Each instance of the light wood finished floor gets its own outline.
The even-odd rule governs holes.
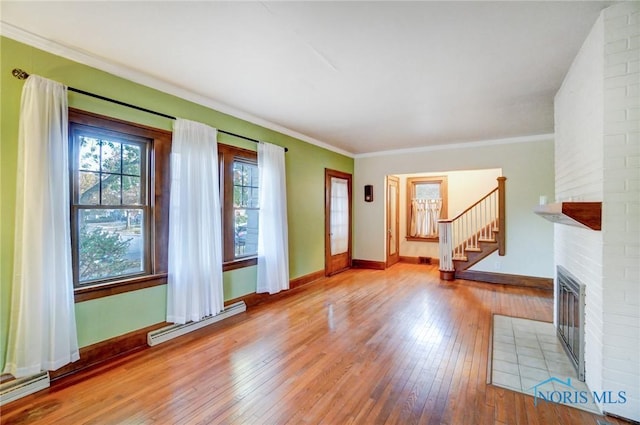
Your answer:
[[[485,384],[492,313],[550,321],[552,317],[552,299],[545,291],[463,281],[440,282],[435,267],[400,263],[385,271],[351,270],[298,289],[291,295],[253,308],[239,316],[184,337],[132,355],[73,380],[15,402],[2,409],[2,424],[346,424],[596,424],[598,416],[565,406],[543,403],[534,408],[532,397]],[[607,417],[610,423],[625,423]]]

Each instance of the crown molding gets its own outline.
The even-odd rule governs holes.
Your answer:
[[[525,143],[546,141],[554,139],[555,133],[544,134],[485,140],[473,141],[460,143],[444,144],[411,148],[364,153],[354,155],[355,159],[384,156],[389,156],[437,151],[476,148],[490,146],[511,144],[518,143]]]
[[[108,60],[88,52],[53,41],[0,20],[0,35],[23,43],[47,52],[100,70],[116,76],[160,91],[218,111],[305,142],[352,158],[354,154],[280,125],[266,120],[213,99],[193,92]]]

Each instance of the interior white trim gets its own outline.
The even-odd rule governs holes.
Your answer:
[[[352,153],[282,126],[263,119],[220,102],[174,85],[94,55],[88,52],[73,48],[45,38],[0,20],[0,35],[4,36],[50,53],[106,72],[119,77],[181,98],[249,122],[323,148],[350,157],[354,157]],[[20,68],[20,63],[14,65]],[[29,68],[24,71],[30,72]]]
[[[449,144],[445,144],[430,146],[373,152],[353,155],[354,159],[372,157],[398,155],[434,151],[450,150],[472,148],[507,144],[535,142],[552,140],[556,137],[554,133],[524,136],[496,139],[483,140]]]

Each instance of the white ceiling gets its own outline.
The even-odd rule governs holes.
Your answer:
[[[272,123],[354,154],[484,140],[553,133],[553,99],[571,63],[602,8],[612,2],[453,2],[10,2],[2,0],[0,17],[5,23],[143,75],[152,77],[147,81],[193,93],[264,122]]]

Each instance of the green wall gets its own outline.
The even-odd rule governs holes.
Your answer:
[[[10,75],[13,68],[21,68],[30,73],[55,80],[67,85],[175,116],[201,122],[211,126],[283,146],[289,148],[286,155],[290,265],[290,278],[295,278],[324,269],[324,168],[330,168],[353,173],[353,159],[208,108],[37,49],[4,37],[0,37],[0,246],[0,367],[4,367],[6,353],[13,259],[15,191],[19,106],[23,82]],[[166,288],[161,286],[75,304],[80,347],[85,346],[163,321],[165,316]],[[164,129],[171,130],[172,121],[167,119],[70,92],[68,106]],[[255,291],[256,283],[255,266],[224,273],[224,299],[232,299]],[[256,144],[221,134],[218,141],[255,150]]]

